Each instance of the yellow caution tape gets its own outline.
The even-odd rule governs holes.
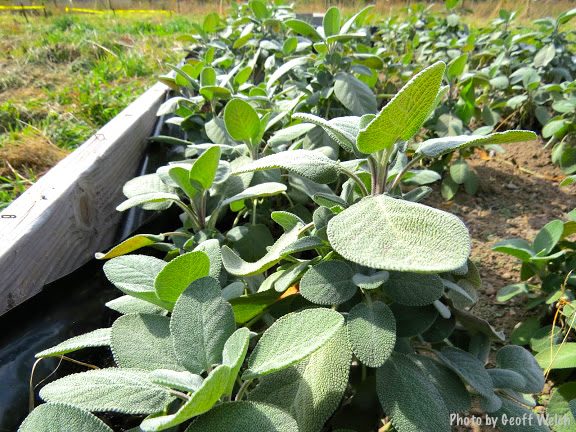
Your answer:
[[[118,13],[155,13],[168,14],[172,14],[173,11],[169,10],[121,10],[117,9],[112,11]],[[69,12],[71,11],[74,12],[97,13],[101,13],[99,14],[105,13],[110,11],[95,10],[89,9],[74,8],[70,8],[66,7],[64,11]]]
[[[45,6],[0,6],[0,10],[15,10],[30,9],[37,10],[41,9],[45,9]]]
[[[76,12],[96,13],[101,13],[99,14],[105,13],[104,11],[87,9],[77,8],[70,8],[66,7],[65,10],[67,12],[71,11]]]

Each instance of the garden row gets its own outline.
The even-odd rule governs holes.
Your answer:
[[[515,124],[536,128],[535,117],[563,156],[573,126],[573,113],[557,111],[559,101],[570,105],[571,66],[560,26],[576,15],[576,11],[539,24],[541,30],[528,34],[509,31],[513,15],[503,11],[495,32],[470,31],[459,23],[454,4],[447,3],[448,12],[439,15],[415,5],[410,25],[389,20],[380,27],[368,27],[369,6],[345,21],[336,7],[328,9],[319,28],[297,19],[289,6],[254,0],[234,8],[225,19],[211,13],[188,37],[189,55],[182,66],[173,66],[175,75],[161,78],[175,93],[158,111],[181,129],[181,136],[155,136],[154,142],[182,150],[181,159],[127,182],[120,212],[138,206],[151,210],[181,209],[180,219],[170,233],[136,235],[96,258],[103,259],[106,276],[124,295],[106,304],[122,315],[110,326],[71,339],[37,354],[38,358],[62,356],[90,347],[110,347],[115,367],[105,357],[89,371],[70,375],[45,385],[39,392],[44,402],[22,423],[21,432],[66,429],[153,431],[374,431],[382,427],[400,432],[451,430],[451,414],[466,413],[476,403],[492,417],[526,418],[522,431],[549,431],[530,410],[545,382],[543,369],[558,368],[559,340],[541,335],[537,358],[519,344],[502,346],[505,336],[469,310],[477,303],[482,282],[477,268],[470,258],[470,236],[463,222],[452,214],[419,203],[434,191],[429,185],[443,178],[442,194],[450,199],[462,184],[468,193],[475,193],[479,180],[464,159],[480,146],[501,150],[500,145],[535,140],[535,132],[511,129]],[[522,250],[532,275],[540,275],[547,263],[567,256],[566,244],[572,225],[561,222],[547,226],[532,246],[508,242],[507,251]],[[564,391],[548,404],[548,414],[573,416],[574,404]],[[504,430],[517,431],[517,427],[499,422]]]

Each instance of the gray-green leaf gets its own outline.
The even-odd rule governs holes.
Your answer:
[[[222,363],[222,352],[225,344],[236,328],[232,306],[221,297],[221,288],[217,280],[211,277],[205,277],[192,282],[182,294],[176,303],[171,319],[170,328],[172,334],[174,350],[181,364],[194,373],[200,373],[211,368],[213,364]]]
[[[248,368],[243,375],[243,379],[254,378],[274,372],[290,366],[314,352],[330,340],[344,323],[344,319],[340,313],[329,309],[315,308],[285,315],[276,321],[262,336],[249,358]]]
[[[91,347],[110,346],[110,328],[102,328],[71,338],[51,348],[41,351],[35,355],[36,358],[40,358],[53,356],[57,356],[76,351],[83,348]]]
[[[328,237],[334,249],[341,255],[350,261],[376,269],[423,273],[436,273],[449,271],[460,268],[466,263],[470,248],[470,240],[468,231],[460,219],[451,214],[416,203],[399,200],[383,195],[363,199],[336,216],[328,223]]]
[[[369,367],[378,367],[388,360],[394,348],[396,341],[396,322],[394,316],[386,304],[376,301],[369,304],[365,303],[359,303],[350,310],[348,318],[347,327],[348,338],[352,347],[354,353],[362,363]]]
[[[112,432],[114,431],[94,415],[84,410],[70,405],[58,403],[47,403],[36,407],[26,418],[18,430],[18,432]]]
[[[354,273],[350,266],[343,261],[335,260],[331,260],[318,263],[312,267],[305,273],[300,282],[300,291],[303,297],[312,302],[317,304],[324,305],[341,304],[353,297],[357,290],[356,286],[352,280]]]

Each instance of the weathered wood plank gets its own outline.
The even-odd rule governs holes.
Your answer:
[[[121,190],[124,183],[135,175],[146,147],[146,139],[152,132],[158,107],[162,103],[167,87],[159,83],[147,91],[77,149],[58,164],[0,214],[0,315],[40,291],[44,285],[69,273],[93,258],[95,252],[103,250],[111,246],[122,215],[114,209],[124,199]]]

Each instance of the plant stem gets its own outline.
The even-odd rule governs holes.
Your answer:
[[[190,208],[180,201],[178,201],[174,200],[174,201],[190,218],[195,226],[196,230],[200,230],[200,224],[195,214]]]
[[[369,193],[366,187],[363,182],[355,173],[350,170],[347,169],[342,166],[340,166],[341,171],[347,175],[355,181],[358,185],[362,192],[364,196],[368,196],[370,194]]]
[[[314,226],[314,222],[311,222],[306,225],[298,232],[298,236],[302,234],[306,231]]]
[[[252,209],[252,225],[256,225],[257,217],[257,200],[255,199],[253,200],[252,201],[253,204]]]
[[[244,382],[240,388],[235,398],[235,401],[238,401],[242,399],[252,381],[252,379],[251,379],[244,381]]]
[[[392,191],[401,180],[401,178],[405,175],[407,171],[411,168],[418,162],[423,158],[419,156],[414,158],[401,170],[401,171],[396,177],[388,190]]]
[[[186,401],[187,401],[191,398],[188,395],[182,392],[172,389],[168,389],[169,393],[175,396]]]

